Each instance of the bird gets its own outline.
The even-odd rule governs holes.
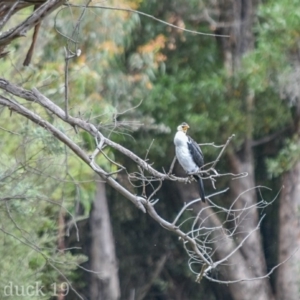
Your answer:
[[[177,127],[177,132],[175,135],[174,140],[176,156],[178,161],[182,167],[188,174],[197,172],[204,164],[204,157],[202,152],[199,146],[191,137],[187,135],[187,130],[191,127],[186,123],[184,122]],[[193,174],[193,176],[199,184],[199,189],[201,200],[205,203],[205,194],[203,182],[202,178],[197,174]]]

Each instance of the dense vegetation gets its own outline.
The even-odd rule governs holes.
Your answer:
[[[214,161],[220,150],[214,146],[224,144],[231,135],[235,135],[218,164],[217,171],[221,173],[248,173],[248,177],[233,181],[231,175],[218,178],[215,186],[218,191],[230,187],[229,191],[213,199],[219,205],[228,209],[234,203],[235,209],[261,201],[272,204],[265,209],[256,208],[235,225],[238,230],[235,243],[244,238],[245,231],[254,229],[261,215],[266,214],[260,229],[239,250],[237,256],[211,274],[213,279],[226,281],[263,276],[275,266],[292,255],[297,246],[300,175],[299,126],[300,115],[299,90],[299,44],[300,28],[299,1],[242,1],[156,1],[122,0],[104,4],[140,10],[140,15],[131,11],[79,6],[62,6],[43,20],[30,66],[22,65],[31,41],[30,35],[13,40],[6,48],[9,52],[1,61],[0,77],[27,90],[36,89],[64,110],[66,105],[66,81],[68,86],[68,107],[70,115],[93,123],[105,136],[131,150],[161,172],[168,171],[174,156],[173,137],[178,124],[185,120],[191,126],[190,133],[202,146],[206,162]],[[103,244],[113,244],[109,251],[116,256],[117,276],[110,274],[120,287],[121,299],[243,299],[253,299],[256,289],[261,299],[298,299],[299,257],[295,255],[267,279],[224,285],[204,279],[198,284],[188,261],[188,256],[177,237],[134,206],[112,187],[108,185],[72,151],[49,131],[1,104],[0,133],[1,156],[0,171],[0,242],[1,267],[0,296],[15,300],[16,293],[6,287],[43,286],[41,293],[24,294],[17,299],[52,299],[61,286],[60,299],[80,299],[78,293],[85,299],[104,299],[99,296],[106,283],[101,281],[102,245],[93,250],[97,227],[108,226],[106,232],[112,230],[113,238],[99,237]],[[125,168],[112,176],[134,194],[151,194],[160,183],[149,184],[145,189],[133,180],[128,182],[128,174],[141,171],[134,162],[111,147],[106,147],[96,161],[107,172],[116,172],[120,165]],[[155,208],[164,219],[172,221],[185,202],[195,199],[196,187],[165,180],[154,198],[160,199]],[[17,101],[52,124],[91,155],[95,149],[95,140],[91,135],[60,120],[39,104],[9,94],[1,86],[1,96]],[[32,13],[32,5],[13,15],[2,31],[20,23]],[[101,189],[109,209],[94,206]],[[196,205],[193,210],[185,213],[185,219],[193,218],[200,208]],[[216,192],[207,178],[205,184],[207,195]],[[93,272],[97,259],[100,263],[100,280]],[[243,265],[248,273],[242,278],[236,278]],[[221,239],[214,252],[215,257],[221,256]],[[177,27],[214,35],[204,35],[187,32]],[[145,14],[177,26],[171,27],[157,21]],[[185,176],[177,164],[173,172]],[[69,53],[79,54],[66,60]],[[105,299],[118,299],[118,294]],[[223,216],[215,215],[219,222]],[[235,201],[239,196],[241,203]]]

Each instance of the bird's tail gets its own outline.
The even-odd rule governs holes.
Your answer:
[[[196,176],[198,177],[196,178],[198,182],[199,186],[199,190],[201,199],[203,202],[206,202],[205,198],[205,194],[203,181],[201,177],[200,176]]]

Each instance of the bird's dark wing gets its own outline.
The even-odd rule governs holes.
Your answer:
[[[199,168],[203,166],[204,164],[204,157],[201,150],[199,146],[192,138],[188,136],[188,148],[194,161]]]
[[[192,138],[188,136],[188,148],[194,161],[199,168],[203,166],[204,164],[204,157],[202,152],[199,146]],[[194,176],[197,181],[199,185],[199,188],[200,196],[203,202],[205,202],[205,194],[204,187],[202,179],[199,175],[194,175]]]

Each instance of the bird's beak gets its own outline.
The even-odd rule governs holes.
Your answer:
[[[183,124],[185,125],[182,124],[177,127],[177,131],[183,131],[185,134],[189,128],[190,128],[188,124]]]
[[[186,133],[189,128],[190,128],[189,125],[185,125],[183,126],[182,127],[184,132]]]

